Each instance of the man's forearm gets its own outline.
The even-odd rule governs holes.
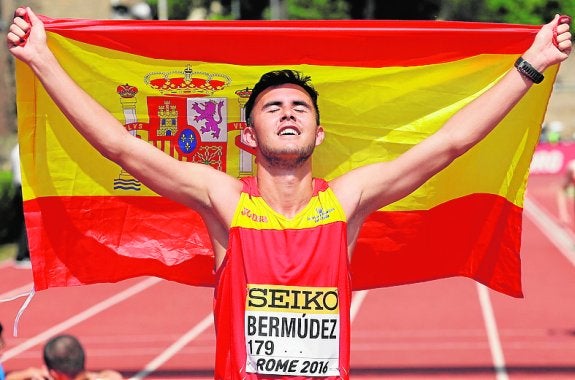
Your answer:
[[[40,81],[49,95],[71,123],[88,141],[92,145],[106,157],[115,156],[115,147],[127,132],[113,116],[90,96],[68,75],[50,50],[46,49],[34,62],[28,64]]]

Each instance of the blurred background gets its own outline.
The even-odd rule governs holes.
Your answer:
[[[498,22],[540,25],[548,21],[557,13],[575,16],[575,0],[387,0],[383,1],[373,0],[92,0],[0,0],[0,27],[3,39],[12,20],[13,13],[16,8],[24,5],[32,7],[37,13],[56,18],[126,19],[217,20],[337,19],[452,20],[476,22]],[[11,231],[11,220],[14,216],[13,204],[14,192],[9,156],[17,140],[17,125],[14,80],[14,63],[3,40],[0,46],[0,260],[13,256],[16,249],[16,231]],[[542,128],[541,143],[569,143],[575,140],[575,61],[572,57],[562,65]]]

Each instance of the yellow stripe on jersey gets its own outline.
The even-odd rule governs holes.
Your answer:
[[[307,206],[293,218],[287,218],[274,210],[259,196],[251,196],[246,193],[242,193],[240,200],[240,205],[237,209],[232,223],[232,227],[239,227],[255,229],[264,229],[275,230],[312,228],[317,226],[346,221],[345,215],[334,193],[329,189],[321,191],[315,196],[313,196]]]

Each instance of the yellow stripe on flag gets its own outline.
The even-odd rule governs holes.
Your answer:
[[[512,66],[515,55],[482,55],[448,63],[410,67],[363,68],[302,65],[291,67],[310,75],[320,94],[319,103],[322,114],[322,124],[327,131],[327,139],[318,149],[314,162],[316,175],[330,179],[355,167],[375,162],[393,159],[437,130],[448,118],[491,86]],[[523,147],[532,147],[537,140],[541,121],[532,119],[533,112],[543,116],[546,104],[540,100],[548,97],[553,81],[548,80],[535,87],[495,131],[476,147],[411,195],[387,208],[391,210],[423,210],[462,196],[474,193],[498,194],[521,207],[526,178],[514,176],[511,171],[527,172],[532,151]],[[110,184],[120,169],[96,153],[71,126],[27,70],[19,66],[19,105],[35,111],[35,121],[28,116],[23,122],[39,124],[33,134],[22,136],[22,155],[33,159],[24,159],[24,173],[34,173],[34,178],[24,175],[25,199],[47,196],[100,195],[119,195]],[[145,102],[148,96],[161,96],[158,92],[145,84],[144,79],[149,73],[181,70],[190,64],[195,71],[225,74],[232,79],[232,85],[212,96],[231,98],[227,120],[239,122],[240,110],[235,101],[235,91],[252,85],[263,72],[284,67],[272,66],[244,66],[203,62],[169,61],[146,58],[78,42],[51,33],[50,45],[65,69],[92,96],[123,122],[121,99],[115,90],[118,85],[126,83],[137,87],[136,112],[138,121],[148,123],[150,116]],[[239,131],[228,131],[228,174],[239,176],[237,160],[239,149],[232,143]],[[148,196],[154,194],[144,187],[137,195]],[[555,75],[556,67],[546,72],[549,77]],[[38,96],[35,104],[30,94]]]

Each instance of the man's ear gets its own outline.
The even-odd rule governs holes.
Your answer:
[[[315,145],[317,146],[321,144],[324,140],[325,136],[325,133],[323,127],[320,125],[318,125],[316,132],[316,140]]]
[[[256,148],[257,146],[257,138],[255,132],[254,127],[253,127],[249,125],[247,126],[241,130],[241,139],[242,143],[252,148]]]

